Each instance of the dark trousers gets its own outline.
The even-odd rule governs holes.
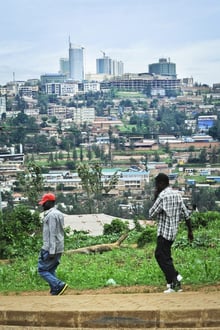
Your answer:
[[[171,249],[173,242],[173,241],[166,240],[166,239],[161,236],[157,236],[157,244],[155,252],[155,257],[159,265],[165,276],[167,283],[169,283],[176,282],[176,278],[178,274],[174,266],[173,261],[171,254]]]

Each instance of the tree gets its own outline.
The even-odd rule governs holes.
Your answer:
[[[72,157],[75,162],[77,161],[78,157],[77,151],[75,147],[73,149]]]
[[[63,155],[62,151],[60,151],[58,156],[59,160],[62,160],[64,156]]]
[[[203,148],[200,153],[199,157],[199,161],[202,163],[206,163],[207,159],[207,153],[206,148]]]
[[[107,180],[107,178],[103,183],[102,178],[102,167],[97,163],[90,165],[86,164],[80,164],[77,170],[79,178],[81,179],[82,187],[85,191],[86,192],[89,205],[89,210],[91,214],[94,209],[94,211],[96,210],[96,206],[94,202],[102,199],[102,197],[103,193],[108,194],[109,191],[114,187],[118,180],[118,177],[117,172],[113,175],[111,179]]]
[[[209,134],[215,139],[220,140],[220,121],[219,119],[215,122],[214,126],[209,129]]]
[[[170,146],[168,142],[166,142],[164,149],[165,152],[168,153],[170,152]]]
[[[83,149],[81,145],[80,148],[80,161],[82,162],[84,157],[83,154]]]
[[[49,163],[53,163],[54,161],[53,154],[52,151],[49,155],[48,160]]]
[[[92,152],[90,147],[89,146],[87,154],[87,157],[90,161],[92,158]]]
[[[10,258],[18,256],[23,256],[38,251],[40,248],[39,244],[41,244],[39,238],[38,234],[41,230],[39,213],[37,212],[32,213],[26,206],[22,205],[18,205],[15,209],[6,209],[0,216],[0,239],[1,243],[0,248],[0,259],[5,258]]]
[[[32,144],[32,148],[33,152],[37,152],[35,153],[42,152],[46,152],[50,149],[48,141],[48,138],[43,134],[38,134],[28,138],[28,142]]]
[[[131,100],[129,99],[124,99],[120,101],[119,105],[123,107],[133,107],[133,104]]]
[[[75,162],[69,159],[65,162],[65,164],[68,170],[76,170],[76,166]]]
[[[27,108],[28,108],[28,106],[26,102],[25,101],[22,96],[19,96],[18,93],[15,97],[16,105],[17,103],[16,110],[21,111]]]
[[[159,162],[160,160],[160,156],[158,152],[156,150],[154,153],[154,160],[155,162]]]
[[[113,132],[111,126],[110,126],[108,131],[109,139],[109,160],[112,166],[112,138]]]
[[[216,203],[215,203],[219,196],[216,196],[217,192],[213,188],[209,187],[205,189],[196,187],[192,191],[192,204],[196,204],[199,211],[199,212],[203,212],[210,211],[218,210],[218,207]]]
[[[27,165],[27,166],[25,171],[19,176],[18,177],[19,184],[23,191],[25,196],[28,198],[28,201],[31,206],[35,208],[37,203],[38,203],[41,194],[44,189],[42,171],[40,166],[36,165],[36,163],[32,162]]]
[[[48,126],[47,121],[48,121],[48,117],[47,116],[43,116],[41,117],[42,123],[39,125],[43,128],[44,128]]]
[[[211,151],[210,158],[210,163],[214,164],[218,162],[218,157],[219,151],[218,153],[217,149],[215,145],[214,147]]]
[[[40,114],[47,114],[48,102],[48,95],[47,95],[40,93],[38,95],[37,102],[38,100],[37,107],[41,108],[40,109]]]

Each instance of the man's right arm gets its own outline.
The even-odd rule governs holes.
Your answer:
[[[161,201],[159,197],[158,197],[151,208],[150,207],[149,213],[149,217],[152,218],[161,211]]]

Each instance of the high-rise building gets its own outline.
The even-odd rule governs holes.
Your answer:
[[[84,79],[84,47],[74,46],[69,42],[69,78],[75,81],[82,82]]]
[[[69,59],[67,58],[60,58],[60,68],[59,73],[64,74],[68,77],[69,77]]]
[[[149,64],[149,73],[152,74],[157,74],[163,76],[171,76],[172,78],[176,78],[176,64],[170,62],[170,59],[167,60],[166,58],[160,58],[158,63]]]
[[[96,73],[99,74],[105,74],[110,75],[112,70],[111,65],[112,67],[112,61],[109,57],[104,54],[106,53],[103,53],[103,58],[100,58],[96,59]]]
[[[100,58],[96,59],[96,73],[99,74],[103,74],[110,75],[119,76],[123,75],[124,71],[123,61],[112,60],[110,57],[106,56],[104,52],[103,53],[103,58]]]
[[[122,76],[124,73],[124,65],[122,61],[113,60],[112,63],[112,71],[113,69],[112,74],[115,76]]]

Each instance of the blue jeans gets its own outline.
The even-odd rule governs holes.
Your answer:
[[[56,270],[60,262],[61,257],[62,253],[55,254],[53,258],[49,258],[49,252],[43,249],[42,248],[39,255],[38,264],[38,272],[41,277],[48,283],[50,287],[50,291],[51,295],[56,295],[59,290],[66,284],[60,280],[56,277]]]

